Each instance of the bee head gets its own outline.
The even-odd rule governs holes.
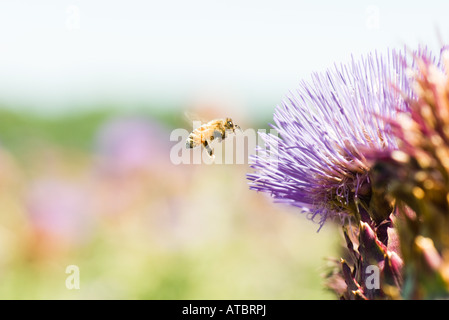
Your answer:
[[[225,128],[226,127],[228,129],[232,129],[232,130],[234,129],[234,125],[232,119],[230,118],[226,118]]]

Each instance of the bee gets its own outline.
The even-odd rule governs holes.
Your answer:
[[[220,142],[227,137],[227,132],[232,130],[234,134],[236,129],[242,130],[238,125],[234,124],[231,118],[224,119],[216,119],[208,122],[193,130],[188,137],[186,141],[186,148],[194,148],[201,145],[206,149],[210,157],[214,159],[214,152],[210,145],[212,141],[216,141]]]

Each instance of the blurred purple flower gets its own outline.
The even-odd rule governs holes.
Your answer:
[[[145,169],[161,160],[164,156],[168,155],[169,149],[167,134],[161,125],[142,118],[118,118],[107,122],[100,130],[97,136],[96,145],[98,153],[102,159],[103,163],[102,168],[109,172],[124,174],[137,170]]]
[[[257,171],[247,176],[250,181],[250,189],[269,193],[278,202],[283,202],[302,208],[310,220],[317,220],[321,227],[328,218],[339,217],[344,220],[349,213],[358,209],[361,202],[368,201],[371,196],[368,165],[364,155],[364,149],[392,149],[397,147],[394,136],[387,133],[388,129],[382,118],[393,118],[398,110],[404,110],[406,106],[401,93],[411,96],[406,74],[406,62],[404,56],[400,53],[393,51],[384,56],[380,56],[376,53],[367,56],[358,61],[352,60],[350,64],[338,66],[324,73],[313,73],[311,83],[302,82],[299,90],[295,93],[291,93],[276,110],[274,116],[275,128],[281,136],[262,134],[266,149],[259,148],[251,167]]]
[[[89,211],[89,195],[85,186],[67,181],[48,177],[37,180],[32,183],[27,195],[27,209],[33,228],[38,231],[49,236],[68,240],[72,242],[83,242],[90,230]]]

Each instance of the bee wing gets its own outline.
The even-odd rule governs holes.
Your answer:
[[[195,121],[199,121],[202,119],[199,119],[198,115],[194,113],[193,113],[190,111],[184,111],[184,117],[185,121],[190,122]]]
[[[185,111],[184,114],[184,118],[187,123],[194,129],[198,128],[198,127],[207,122],[202,119],[197,115],[191,112],[187,111]]]

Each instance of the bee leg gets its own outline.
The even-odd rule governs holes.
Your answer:
[[[236,128],[240,130],[242,132],[244,131],[240,128],[241,127],[237,125],[233,126],[236,127],[234,129],[234,133]]]
[[[209,155],[209,156],[213,158],[214,157],[213,153],[213,149],[212,149],[207,141],[204,141],[204,146],[206,149]]]

